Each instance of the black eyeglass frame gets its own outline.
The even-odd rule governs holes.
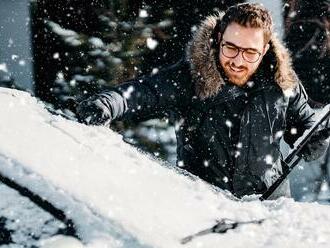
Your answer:
[[[254,52],[255,52],[259,55],[257,59],[254,61],[250,61],[245,58],[244,53],[245,52],[249,50],[251,50],[251,48],[242,48],[230,43],[230,44],[226,43],[222,43],[227,41],[222,40],[220,41],[221,52],[225,57],[230,58],[234,58],[238,56],[241,50],[242,52],[242,56],[245,61],[249,63],[256,63],[260,58],[262,54],[261,52],[254,50]],[[237,50],[237,52],[235,56],[228,56],[224,54],[223,50],[223,46],[226,46],[224,45],[229,45],[236,48]]]

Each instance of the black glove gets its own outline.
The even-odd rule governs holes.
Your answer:
[[[317,159],[321,157],[325,152],[329,144],[328,145],[327,138],[329,137],[330,133],[330,129],[328,128],[324,128],[313,135],[308,143],[302,150],[302,156],[306,162],[312,161]]]
[[[111,109],[108,102],[103,97],[99,95],[95,95],[83,101],[78,105],[77,110],[77,116],[79,121],[88,125],[103,125],[109,127],[112,120],[112,116]]]

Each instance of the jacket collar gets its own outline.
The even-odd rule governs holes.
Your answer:
[[[190,71],[195,84],[195,94],[202,100],[215,96],[222,90],[225,84],[225,80],[222,72],[218,65],[219,63],[217,59],[218,53],[218,49],[214,48],[212,44],[213,42],[214,30],[221,20],[224,13],[218,12],[217,14],[208,16],[200,25],[186,49],[186,56],[190,66]],[[276,83],[283,91],[291,89],[297,84],[298,79],[292,67],[289,53],[287,50],[274,34],[273,34],[270,41],[270,48],[264,58],[258,69],[256,77],[259,79],[269,80],[269,77],[273,77],[271,81]]]

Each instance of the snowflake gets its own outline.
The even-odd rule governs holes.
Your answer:
[[[17,60],[19,56],[14,54],[11,56],[11,59],[15,61],[16,60]]]
[[[179,131],[183,123],[184,123],[184,119],[182,118],[178,121],[176,121],[174,126],[175,130],[175,131]]]
[[[58,78],[56,79],[63,80],[64,79],[64,75],[63,72],[58,72],[56,76]]]
[[[297,14],[297,12],[295,11],[291,11],[293,12],[290,12],[288,16],[290,17],[288,18],[294,18]]]
[[[292,135],[296,135],[297,133],[297,129],[295,128],[291,128],[290,132]]]
[[[76,80],[72,79],[74,80],[72,80],[69,82],[70,86],[75,87],[76,85]]]
[[[184,162],[182,161],[178,161],[178,165],[179,167],[183,167],[184,166]]]
[[[152,75],[154,75],[158,73],[159,71],[159,69],[157,68],[153,68],[152,71]]]
[[[264,159],[267,165],[268,164],[270,165],[273,164],[273,157],[272,156],[268,154],[269,155],[266,155],[265,159]]]
[[[252,88],[254,86],[254,82],[252,81],[248,81],[247,83],[248,87]]]
[[[191,32],[194,32],[198,30],[196,29],[198,29],[196,25],[193,25],[191,28]]]
[[[1,63],[3,64],[0,64],[0,71],[7,72],[8,72],[8,69],[6,64],[5,63]]]
[[[145,9],[141,9],[139,12],[139,17],[142,18],[147,18],[149,16],[147,11]]]
[[[8,46],[9,48],[13,46],[14,42],[12,38],[11,37],[8,41]]]
[[[21,66],[25,66],[26,65],[26,61],[22,59],[19,61],[19,65]]]
[[[150,50],[154,50],[157,46],[158,45],[158,41],[155,41],[157,40],[151,38],[147,38],[147,46]]]
[[[125,92],[123,94],[124,98],[129,99],[130,98],[131,94],[134,90],[134,87],[133,86],[129,86]]]
[[[235,151],[235,153],[234,157],[236,158],[240,156],[241,154],[241,152],[239,151]]]
[[[226,120],[226,122],[225,123],[227,127],[231,128],[233,124],[232,123],[230,120]]]

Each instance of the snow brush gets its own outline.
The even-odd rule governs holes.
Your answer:
[[[323,114],[321,116],[307,132],[299,142],[293,149],[285,159],[281,161],[283,173],[262,195],[262,196],[258,199],[262,201],[264,200],[268,200],[269,198],[276,190],[288,176],[297,164],[301,161],[302,157],[302,151],[304,147],[308,144],[308,142],[315,133],[319,131],[318,128],[325,121],[330,117],[330,105],[326,105],[327,110],[324,111],[327,111]],[[326,127],[325,131],[329,133],[329,127]],[[323,130],[320,131],[321,133]]]

